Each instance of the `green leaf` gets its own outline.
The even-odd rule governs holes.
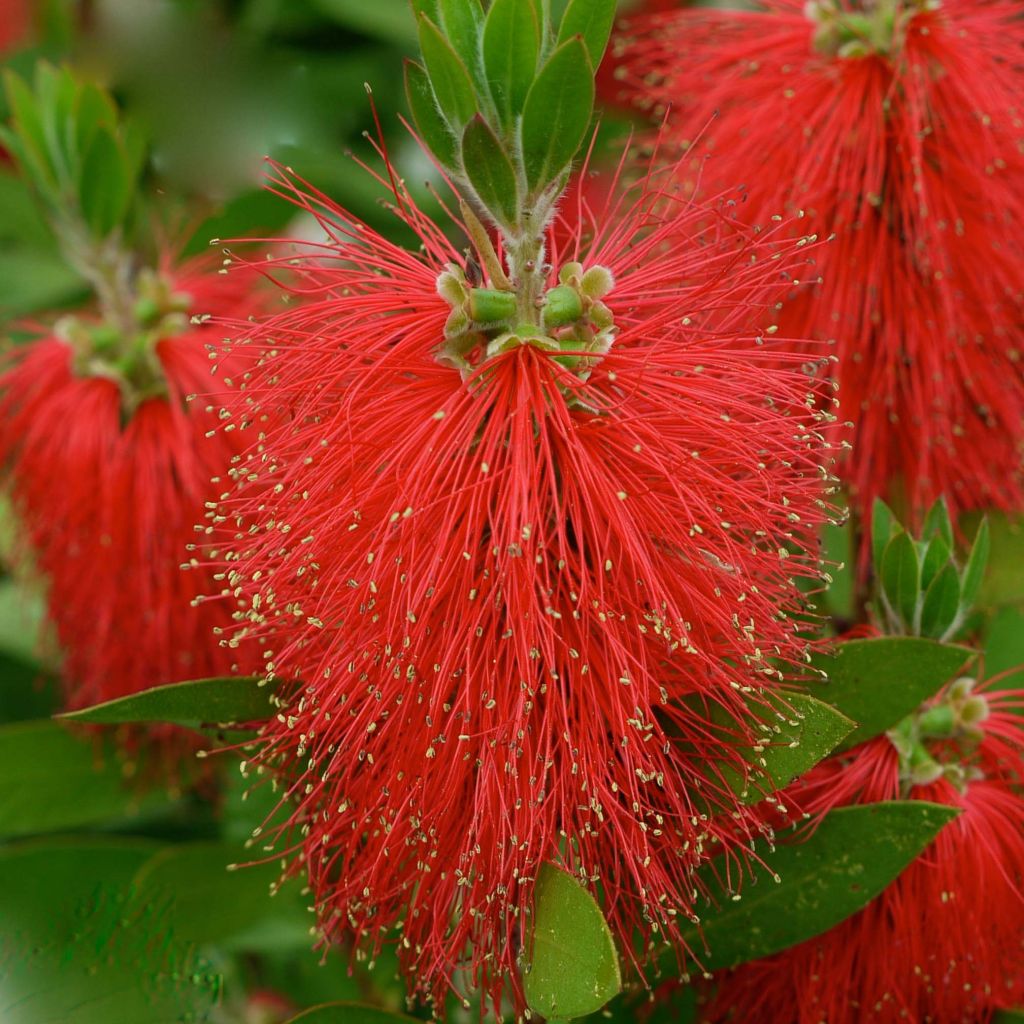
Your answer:
[[[167,906],[162,926],[165,933],[177,941],[255,952],[277,949],[307,949],[314,943],[310,932],[314,922],[300,894],[301,884],[291,881],[272,895],[281,875],[277,861],[238,868],[255,857],[242,847],[210,841],[175,845],[160,852],[140,866],[133,880],[133,899],[129,908],[144,912],[148,906]]]
[[[426,16],[421,15],[419,23],[419,41],[426,69],[434,95],[441,112],[453,130],[460,132],[464,126],[477,111],[475,88],[465,65],[436,25]]]
[[[533,5],[522,0],[494,0],[486,19],[483,35],[483,55],[489,90],[502,122],[506,127],[510,127],[522,109],[535,75],[540,46],[540,29]]]
[[[921,635],[941,639],[955,622],[960,604],[960,582],[958,573],[952,564],[947,563],[931,583],[925,594],[921,617]]]
[[[511,160],[488,124],[480,115],[476,115],[467,126],[462,139],[462,160],[466,175],[484,206],[498,224],[511,228],[517,223],[519,215],[518,190],[515,171]]]
[[[742,754],[752,762],[755,770],[747,781],[730,768],[723,768],[726,779],[745,804],[755,803],[786,785],[832,752],[855,727],[855,723],[831,706],[804,693],[792,692],[784,695],[771,695],[766,698],[774,710],[774,718],[768,708],[754,709],[760,731],[764,733],[764,743],[753,750],[746,748]]]
[[[924,552],[921,562],[921,579],[920,586],[922,591],[926,591],[941,569],[950,563],[952,549],[941,536],[934,536],[924,547]]]
[[[122,760],[111,747],[101,745],[92,737],[78,737],[55,722],[37,721],[0,726],[0,836],[11,837],[74,829],[83,826],[143,820],[173,807],[176,801],[163,790],[144,791],[137,780],[126,778]]]
[[[888,603],[894,612],[899,615],[906,627],[911,630],[915,629],[920,586],[920,570],[916,548],[913,541],[906,532],[901,531],[889,542],[882,557],[881,580]]]
[[[70,721],[106,724],[161,722],[193,727],[205,724],[245,723],[267,720],[277,711],[271,701],[274,689],[252,677],[225,677],[182,682],[156,687],[59,716]]]
[[[889,542],[892,538],[896,524],[895,516],[883,500],[875,498],[872,508],[871,541],[872,545],[872,563],[877,576],[881,577],[881,567],[883,554]]]
[[[1024,1024],[1024,1009],[1018,1010],[1003,1009],[997,1011],[992,1020],[992,1024]]]
[[[928,539],[937,533],[945,542],[947,548],[952,549],[954,542],[954,536],[947,503],[943,494],[933,504],[926,515],[920,535],[922,539]]]
[[[25,843],[0,849],[0,875],[18,882],[6,887],[0,905],[0,1019],[7,1024],[151,1024],[186,1020],[203,1021],[217,999],[220,981],[189,947],[180,945],[163,931],[161,909],[150,906],[144,915],[125,916],[132,875],[154,851],[153,844],[143,839],[90,839]]]
[[[480,86],[484,84],[481,72],[481,36],[484,18],[479,0],[439,0],[440,25],[445,35],[455,51],[461,58],[472,77],[480,79]]]
[[[105,237],[119,224],[131,200],[132,183],[126,158],[114,137],[106,129],[99,129],[83,158],[79,188],[83,216],[91,229],[100,237]]]
[[[857,727],[837,746],[837,751],[846,750],[891,728],[932,696],[961,669],[974,652],[968,648],[916,637],[883,637],[848,641],[837,645],[834,655],[816,655],[813,664],[825,673],[826,681],[810,689],[816,698],[831,705],[856,723]]]
[[[593,70],[597,69],[601,62],[609,39],[616,11],[616,0],[571,0],[562,18],[557,40],[559,44],[579,35],[585,44]]]
[[[38,188],[54,192],[58,187],[56,172],[51,162],[41,114],[35,97],[30,87],[22,78],[10,71],[4,73],[5,92],[13,123],[13,134],[18,143],[17,154],[24,166],[24,170]]]
[[[320,1005],[308,1009],[289,1019],[284,1024],[420,1024],[413,1018],[392,1012],[373,1006],[350,1002],[338,1002]]]
[[[961,603],[963,612],[969,610],[974,604],[979,594],[989,560],[991,548],[991,537],[987,517],[979,524],[969,556],[963,572],[961,587]],[[1020,566],[1015,567],[1019,573]]]
[[[942,828],[958,814],[956,808],[922,801],[905,801],[844,807],[828,813],[814,829],[772,849],[762,841],[755,852],[761,863],[751,859],[739,895],[724,887],[722,880],[731,876],[719,863],[706,866],[697,875],[713,898],[699,926],[690,925],[683,929],[682,939],[697,952],[701,968],[707,971],[728,968],[775,953],[827,931],[873,900],[928,846]]]
[[[592,67],[583,43],[577,36],[559,46],[545,64],[533,82],[525,101],[521,129],[522,150],[528,184],[533,193],[539,193],[552,184],[568,169],[587,132],[593,107],[595,87]]]
[[[454,169],[458,162],[455,139],[437,107],[430,81],[424,68],[416,62],[407,59],[405,63],[405,82],[407,99],[416,129],[424,143],[442,165]]]
[[[827,570],[831,578],[824,596],[825,609],[831,616],[845,620],[855,619],[857,612],[855,605],[855,559],[852,524],[848,521],[840,525],[826,523],[822,531],[822,544],[823,556],[829,563]]]
[[[527,1003],[533,1011],[549,1018],[568,1019],[596,1012],[621,990],[621,976],[614,941],[600,908],[590,894],[567,872],[550,864],[543,864],[535,884],[532,927],[527,946],[528,959],[524,968],[523,985]]]

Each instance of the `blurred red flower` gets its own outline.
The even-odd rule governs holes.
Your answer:
[[[724,182],[749,182],[744,219],[766,226],[773,215],[805,211],[809,231],[838,235],[819,255],[822,283],[785,306],[780,327],[794,336],[836,340],[841,415],[856,422],[853,449],[842,472],[859,507],[868,510],[875,496],[906,499],[915,515],[944,493],[955,511],[978,507],[1020,508],[1024,501],[1020,461],[1024,436],[1024,368],[1020,336],[1024,305],[1024,268],[1018,226],[1024,216],[1024,159],[1020,145],[1024,84],[1020,55],[1024,34],[1019,5],[1005,0],[912,0],[873,4],[836,0],[765,0],[756,11],[680,10],[641,16],[629,23],[617,45],[619,91],[625,98],[668,118],[675,141],[692,146],[687,172],[690,187],[715,191]]]
[[[0,0],[0,54],[12,50],[21,44],[28,36],[31,26],[31,12],[28,0]]]
[[[172,681],[229,673],[238,655],[222,646],[213,632],[231,623],[231,605],[199,598],[214,587],[208,570],[182,571],[207,502],[218,498],[226,485],[212,480],[225,477],[236,448],[233,434],[214,431],[220,418],[202,393],[211,391],[209,345],[218,338],[211,327],[191,325],[181,312],[176,333],[130,351],[107,329],[82,317],[71,327],[13,350],[0,380],[0,466],[26,539],[26,555],[45,580],[48,612],[60,644],[68,706],[80,707]],[[194,268],[172,274],[170,288],[191,313],[233,312],[252,304],[249,290],[238,281]]]

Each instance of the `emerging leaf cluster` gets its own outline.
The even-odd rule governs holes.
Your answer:
[[[479,0],[414,0],[423,63],[406,62],[406,85],[409,104],[418,134],[463,192],[475,199],[496,225],[513,234],[527,223],[542,228],[589,128],[594,102],[594,73],[606,49],[615,11],[615,0],[570,0],[558,25],[553,21],[548,0],[494,0],[485,16]]]

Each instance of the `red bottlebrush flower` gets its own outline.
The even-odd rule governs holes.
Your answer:
[[[231,609],[222,603],[196,600],[211,588],[209,571],[181,571],[205,505],[225,489],[212,479],[225,476],[235,449],[232,433],[213,432],[219,417],[202,399],[188,403],[187,396],[210,391],[210,360],[205,347],[217,339],[211,327],[191,326],[182,311],[171,316],[176,332],[137,352],[133,368],[125,370],[125,352],[108,356],[104,346],[119,344],[108,329],[79,320],[72,328],[16,349],[0,379],[0,466],[24,531],[28,558],[46,581],[48,613],[63,653],[62,669],[68,706],[80,707],[172,681],[230,673],[235,656],[220,645],[213,632],[231,622]],[[235,281],[188,270],[173,277],[174,300],[200,312],[235,312],[246,300]],[[143,304],[141,315],[155,317]]]
[[[1024,435],[1024,365],[1019,329],[1024,309],[1024,260],[1016,227],[1024,216],[1024,162],[1019,142],[1024,83],[1019,54],[1024,32],[1018,5],[1004,0],[903,0],[873,4],[836,0],[765,0],[756,11],[683,10],[637,18],[618,42],[618,74],[625,96],[658,112],[671,105],[672,136],[684,144],[701,130],[689,169],[690,180],[713,190],[722,182],[750,182],[745,219],[764,224],[775,214],[803,209],[812,231],[838,234],[819,258],[823,283],[787,306],[780,325],[795,336],[834,339],[839,357],[840,409],[857,427],[844,475],[860,508],[869,510],[874,497],[906,497],[915,515],[944,493],[954,510],[992,506],[1013,510],[1024,504],[1021,458]]]
[[[827,933],[783,952],[723,975],[708,1021],[753,1024],[854,1024],[868,1020],[886,1024],[984,1024],[997,1008],[1018,1004],[1024,996],[1024,790],[1024,720],[1019,692],[972,693],[970,680],[955,682],[941,702],[968,709],[958,742],[947,737],[924,740],[925,756],[905,750],[903,759],[894,742],[882,736],[819,765],[786,792],[815,817],[837,806],[909,797],[957,806],[961,812],[918,859],[867,907]],[[948,722],[936,732],[949,732]]]
[[[770,246],[732,231],[647,177],[613,200],[598,222],[581,192],[565,215],[575,230],[551,229],[544,327],[534,304],[512,311],[507,331],[493,326],[511,292],[474,289],[481,277],[396,184],[393,210],[423,245],[410,253],[282,175],[274,186],[317,217],[329,238],[312,256],[278,263],[304,302],[247,330],[238,339],[264,356],[245,386],[259,440],[238,469],[241,493],[223,506],[227,584],[249,606],[241,643],[260,642],[271,673],[284,679],[281,714],[264,728],[258,763],[286,777],[297,870],[307,871],[327,942],[351,929],[369,947],[395,940],[412,989],[438,1000],[456,970],[466,970],[497,1005],[522,943],[533,880],[542,862],[559,862],[601,891],[604,910],[628,951],[635,927],[671,938],[693,902],[692,869],[713,851],[736,850],[750,825],[721,776],[722,764],[744,764],[707,721],[711,705],[737,716],[774,678],[768,659],[801,660],[804,645],[787,613],[800,605],[792,575],[813,576],[814,530],[827,514],[813,382],[799,362],[749,326],[779,294],[796,245],[773,262]],[[735,821],[704,818],[709,802],[736,811]],[[575,327],[550,326],[576,301]]]

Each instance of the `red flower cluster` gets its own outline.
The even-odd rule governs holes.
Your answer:
[[[874,496],[904,497],[919,511],[944,492],[954,511],[982,507],[1020,508],[1024,501],[1020,463],[1024,438],[1024,366],[1019,339],[1024,308],[1024,265],[1018,227],[1024,217],[1020,118],[1024,103],[1024,74],[1019,56],[1024,32],[1018,4],[1004,0],[902,0],[861,4],[852,0],[765,0],[756,11],[685,10],[647,14],[630,23],[618,45],[620,86],[628,100],[668,114],[673,136],[686,146],[701,131],[687,173],[713,192],[724,182],[750,181],[745,219],[766,225],[774,214],[804,210],[813,231],[838,235],[821,256],[822,283],[787,306],[781,326],[796,336],[836,340],[841,408],[856,424],[853,453],[844,474],[861,509],[869,509]]]
[[[213,432],[220,418],[202,399],[188,403],[187,396],[210,391],[210,361],[206,348],[216,338],[211,327],[190,327],[184,315],[182,333],[159,340],[154,348],[138,353],[134,369],[123,372],[101,352],[106,329],[78,323],[67,338],[53,336],[16,349],[0,379],[0,463],[27,540],[27,556],[46,581],[48,611],[64,654],[63,673],[69,706],[80,707],[171,681],[229,673],[236,656],[220,645],[213,633],[231,622],[231,609],[222,602],[201,602],[197,596],[212,589],[208,571],[181,572],[206,502],[218,498],[226,484],[211,481],[226,474],[235,449],[233,433]],[[229,313],[245,307],[247,297],[234,281],[194,270],[174,276],[173,289],[192,311]]]
[[[804,645],[788,613],[800,605],[792,576],[814,576],[815,529],[824,519],[821,423],[812,371],[752,326],[789,285],[788,276],[805,258],[799,245],[751,240],[725,222],[727,209],[696,208],[649,176],[610,202],[597,223],[581,192],[548,237],[549,289],[574,290],[596,325],[547,336],[536,320],[472,342],[453,358],[444,339],[472,319],[479,274],[394,183],[394,210],[423,246],[409,252],[283,174],[273,185],[318,219],[328,237],[313,253],[275,263],[299,304],[255,326],[239,324],[240,341],[262,361],[246,382],[249,428],[260,436],[237,471],[241,493],[221,509],[227,583],[249,606],[238,644],[260,643],[269,672],[283,678],[281,714],[264,728],[259,763],[285,776],[296,871],[307,870],[326,939],[351,931],[370,947],[395,940],[412,987],[435,1000],[463,966],[497,1003],[522,942],[533,879],[544,861],[560,862],[602,893],[602,906],[628,952],[635,927],[671,936],[694,901],[692,870],[713,851],[736,850],[751,827],[722,770],[748,767],[708,720],[714,707],[737,719],[774,679],[774,664],[801,661]],[[708,818],[713,805],[736,813]]]
[[[862,911],[821,936],[723,976],[708,1020],[749,1024],[857,1024],[868,1019],[882,1024],[976,1024],[990,1019],[994,1009],[1019,1004],[1024,994],[1024,794],[1024,705],[1018,692],[992,692],[967,696],[966,701],[984,701],[987,717],[968,727],[966,741],[934,740],[927,744],[936,760],[916,786],[908,778],[896,746],[884,735],[819,765],[790,788],[786,794],[816,817],[838,806],[904,798],[931,800],[959,808],[961,814],[941,831],[929,849]]]

